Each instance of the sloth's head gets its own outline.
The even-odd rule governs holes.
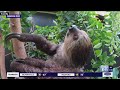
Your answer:
[[[64,44],[65,55],[66,55],[74,66],[80,66],[84,65],[90,52],[89,53],[91,46],[91,41],[88,35],[85,31],[79,29],[79,27],[78,29],[76,25],[72,25],[68,30],[65,37]]]

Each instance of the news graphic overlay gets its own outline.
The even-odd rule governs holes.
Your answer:
[[[7,72],[7,77],[113,77],[113,67],[111,66],[105,65],[101,65],[100,68],[100,72],[34,72],[28,73],[30,72]]]
[[[11,14],[7,11],[0,11],[0,15],[2,16],[6,16],[6,18],[21,18],[21,14]]]
[[[5,18],[21,18],[21,15],[19,14],[10,14],[5,16],[7,17]]]
[[[5,11],[0,11],[0,15],[3,16],[9,15],[9,12]]]
[[[100,70],[102,73],[102,77],[113,77],[113,67],[111,66],[106,65],[102,65],[100,66]]]

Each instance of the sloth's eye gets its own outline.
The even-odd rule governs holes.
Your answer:
[[[73,39],[76,40],[78,39],[78,35],[74,35]]]

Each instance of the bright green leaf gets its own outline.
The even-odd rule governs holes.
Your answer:
[[[102,52],[102,50],[95,50],[95,55],[96,53],[97,57],[101,56]]]
[[[93,41],[93,45],[95,45],[99,43],[101,41],[99,39],[95,39],[97,40]]]
[[[99,43],[95,45],[94,48],[97,49],[101,47],[102,45],[102,43]]]

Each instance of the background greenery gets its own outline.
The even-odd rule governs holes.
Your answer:
[[[26,32],[26,29],[34,26],[35,27],[35,31],[33,32],[30,31],[29,33],[40,34],[44,35],[47,39],[53,42],[58,44],[63,42],[65,34],[66,34],[67,30],[67,29],[70,25],[74,24],[80,27],[80,29],[85,30],[89,35],[91,39],[93,46],[95,57],[95,59],[91,59],[93,60],[91,62],[92,68],[97,68],[96,72],[98,72],[100,71],[99,67],[101,66],[99,65],[108,65],[112,66],[117,63],[115,59],[120,56],[120,40],[118,36],[120,32],[120,12],[113,11],[115,12],[110,11],[107,15],[105,15],[105,22],[104,26],[103,23],[95,17],[97,15],[95,11],[60,11],[55,14],[59,17],[56,20],[56,26],[47,26],[43,27],[32,24],[32,15],[36,12],[25,11],[21,11],[22,16],[21,21],[22,28],[23,32]],[[9,23],[9,19],[2,15],[0,23],[0,27],[2,31],[3,37],[4,37],[9,33],[10,33]],[[35,49],[29,49],[26,51],[28,52],[28,56],[33,57],[39,57],[45,59],[47,59],[46,54],[45,54],[42,52]],[[114,67],[113,72],[114,70],[114,76],[113,78],[117,79],[118,77],[119,72],[118,68],[120,67]],[[10,44],[5,47],[9,47],[7,48],[12,51],[12,43],[8,43]],[[87,70],[90,71],[94,71],[92,70]],[[30,42],[30,44],[29,47],[31,44]],[[14,52],[13,55],[14,57]],[[32,45],[34,45],[33,43]],[[32,46],[30,47],[32,48]]]

